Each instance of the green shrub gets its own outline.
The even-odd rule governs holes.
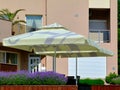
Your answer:
[[[120,83],[120,76],[115,78],[114,77],[111,81],[111,84],[115,84],[119,85]]]
[[[19,75],[14,75],[8,78],[7,79],[7,84],[10,85],[26,85],[27,83],[27,77],[25,75],[21,75],[17,74]]]
[[[115,73],[111,73],[107,76],[105,78],[106,83],[107,83],[111,84],[111,80],[114,78],[118,77],[118,75],[114,72]]]
[[[91,79],[88,78],[84,79],[80,79],[79,82],[80,85],[104,85],[104,81],[101,79]]]

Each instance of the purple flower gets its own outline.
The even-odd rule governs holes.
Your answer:
[[[4,83],[13,84],[37,84],[41,85],[39,84],[48,85],[54,85],[52,84],[56,85],[55,84],[59,85],[60,84],[61,85],[66,84],[67,80],[67,77],[66,79],[65,75],[51,71],[46,72],[42,72],[30,73],[27,71],[20,71],[16,72],[0,72],[0,80],[4,80],[2,79],[5,78],[3,79],[7,81]],[[8,81],[10,82],[7,82]]]

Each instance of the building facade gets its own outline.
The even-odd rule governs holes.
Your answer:
[[[30,32],[37,30],[39,30],[40,27],[44,25],[48,25],[54,23],[58,23],[62,25],[72,31],[80,34],[83,35],[88,38],[92,39],[102,47],[106,48],[114,52],[114,56],[110,57],[90,57],[78,58],[78,75],[84,78],[88,77],[95,78],[103,78],[111,72],[113,72],[117,73],[118,69],[117,60],[117,0],[68,0],[70,1],[64,0],[29,0],[31,1],[25,0],[17,0],[13,1],[5,0],[0,2],[0,9],[4,9],[6,8],[13,12],[19,9],[25,9],[25,11],[20,12],[16,18],[17,21],[17,19],[21,19],[26,21],[25,25],[21,24],[17,24],[14,28],[15,35]],[[1,44],[0,49],[0,70],[4,70],[9,71],[11,66],[11,71],[22,70],[29,70],[30,72],[41,71],[41,68],[43,64],[46,68],[46,70],[52,70],[52,57],[48,56],[35,55],[34,53],[14,49],[2,46],[2,39],[11,36],[11,22],[4,20],[0,20],[0,27],[1,25],[0,32],[0,40]],[[75,58],[57,58],[56,67],[56,71],[68,75],[75,75]],[[8,3],[10,4],[5,4]]]

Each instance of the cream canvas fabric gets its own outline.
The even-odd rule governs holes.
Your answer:
[[[36,54],[47,55],[54,55],[55,51],[56,52],[56,56],[69,57],[82,57],[99,56],[110,56],[114,53],[109,50],[102,48],[97,44],[93,41],[86,38],[82,35],[70,31],[61,25],[56,23],[47,26],[43,26],[40,30],[23,34],[14,36],[7,38],[3,39],[3,45],[6,46],[10,47],[27,51],[31,51],[30,52],[34,50],[34,51]]]

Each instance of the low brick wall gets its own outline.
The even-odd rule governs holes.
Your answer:
[[[13,72],[17,71],[17,65],[5,64],[0,63],[0,71],[15,71]]]
[[[78,90],[77,86],[75,85],[1,85],[0,88],[0,90]]]
[[[102,85],[104,86],[94,85],[96,86],[91,86],[91,90],[120,90],[120,85]]]
[[[87,85],[80,85],[82,86],[78,86],[78,90],[120,90],[120,85],[91,85],[93,86]]]

